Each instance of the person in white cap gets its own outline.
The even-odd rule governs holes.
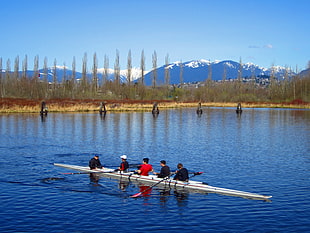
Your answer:
[[[118,169],[119,171],[128,172],[129,167],[129,163],[127,161],[127,156],[125,155],[124,155],[120,156],[120,157],[122,161],[119,168]]]

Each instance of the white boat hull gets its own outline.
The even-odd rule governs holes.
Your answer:
[[[191,180],[188,182],[177,181],[172,179],[163,179],[153,175],[143,176],[129,172],[128,173],[116,172],[112,169],[105,168],[92,170],[88,167],[55,163],[53,164],[56,166],[61,167],[78,171],[85,173],[94,173],[104,177],[107,177],[120,180],[133,181],[145,184],[153,184],[157,183],[162,180],[158,185],[162,187],[163,186],[169,188],[173,188],[177,190],[185,190],[197,192],[210,193],[214,193],[232,196],[236,196],[245,198],[249,199],[264,200],[269,200],[272,196],[263,195],[254,193],[247,192],[230,189],[222,188],[211,186],[205,183],[197,181],[193,181]]]

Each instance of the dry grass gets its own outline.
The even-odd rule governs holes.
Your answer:
[[[146,101],[124,100],[122,101],[106,101],[106,110],[112,112],[142,111],[148,112],[152,111],[153,105],[154,102],[157,102],[160,110],[164,109],[177,108],[197,107],[199,102],[184,102],[164,101]],[[101,100],[47,100],[46,102],[49,112],[94,112],[99,111]],[[35,113],[40,111],[41,100],[10,99],[9,99],[0,99],[0,113]],[[309,103],[294,103],[242,103],[242,108],[298,108],[309,109],[310,105]],[[201,103],[202,107],[236,107],[238,103],[215,103]]]

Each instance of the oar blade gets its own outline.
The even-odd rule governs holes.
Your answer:
[[[139,197],[142,193],[143,192],[138,192],[140,193],[137,193],[129,197],[135,198]]]

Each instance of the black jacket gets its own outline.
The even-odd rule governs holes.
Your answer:
[[[163,166],[161,169],[160,173],[158,174],[158,178],[163,178],[169,176],[170,176],[170,170],[169,166]]]
[[[127,172],[129,167],[129,163],[126,161],[125,161],[121,163],[120,166],[120,170],[123,171]]]
[[[100,160],[98,159],[93,158],[89,161],[89,165],[90,169],[102,168],[103,166],[101,164]]]
[[[182,169],[178,170],[174,178],[174,180],[187,181],[189,179],[188,170],[185,168],[180,168]]]

